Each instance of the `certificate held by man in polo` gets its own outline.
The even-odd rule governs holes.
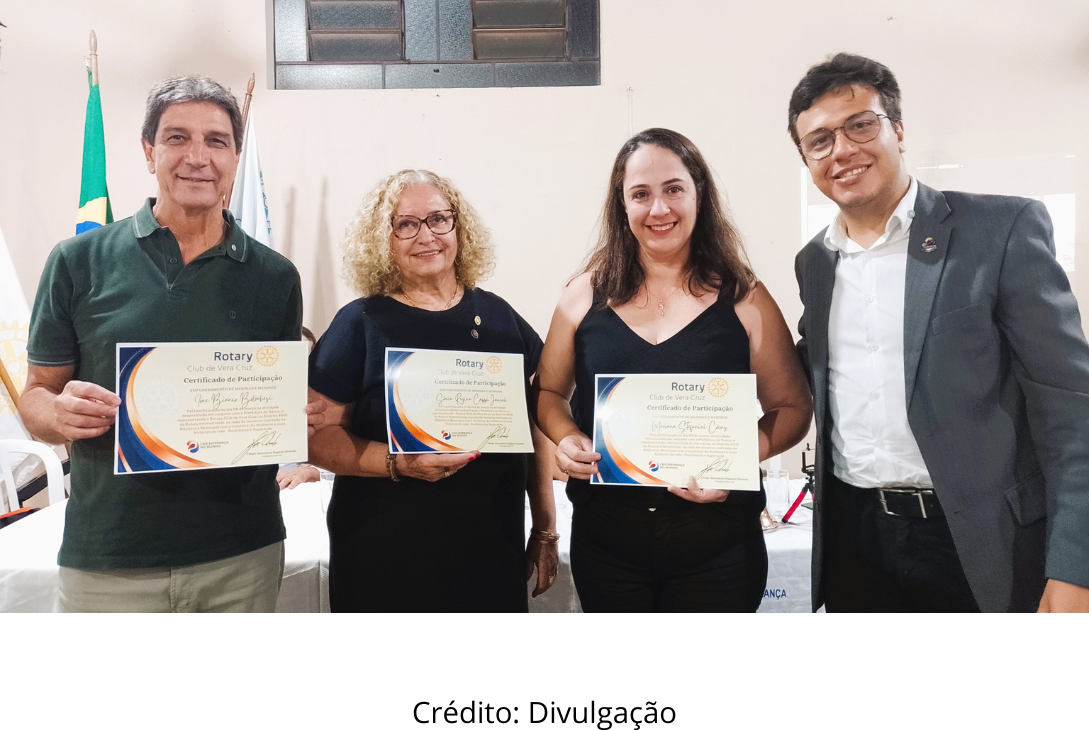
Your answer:
[[[693,477],[701,488],[759,491],[759,474],[756,383],[754,374],[694,374],[640,375],[596,375],[593,449],[602,456],[592,482],[601,484],[685,487]]]
[[[528,415],[523,358],[522,354],[417,349],[387,348],[385,377],[387,428],[390,453],[470,452],[501,453],[529,453],[533,451]]]
[[[252,466],[307,460],[307,348],[304,342],[151,343],[147,344],[117,344],[117,393],[121,400],[115,427],[115,474]]]

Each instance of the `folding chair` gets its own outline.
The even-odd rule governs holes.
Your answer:
[[[33,441],[18,439],[0,439],[0,484],[3,488],[7,498],[9,513],[0,516],[0,528],[33,511],[22,508],[15,479],[11,469],[9,455],[14,454],[24,454],[37,456],[44,464],[46,469],[47,487],[50,504],[57,504],[65,499],[63,469],[60,459],[49,445]]]

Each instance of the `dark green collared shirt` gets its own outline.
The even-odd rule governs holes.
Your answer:
[[[52,367],[74,365],[74,377],[115,391],[115,346],[117,342],[298,341],[302,312],[300,278],[291,262],[246,235],[225,211],[229,229],[223,242],[184,266],[176,237],[153,217],[151,198],[136,215],[59,243],[48,257],[34,304],[27,351],[29,364]],[[232,557],[283,540],[285,533],[280,512],[275,465],[155,474],[113,475],[114,429],[99,437],[75,441],[72,454],[71,495],[67,508],[64,536],[58,560],[61,566],[82,569],[136,568],[189,565]]]

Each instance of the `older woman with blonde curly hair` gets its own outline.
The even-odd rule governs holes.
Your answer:
[[[337,474],[328,513],[330,541],[330,588],[332,611],[527,611],[526,579],[537,569],[536,597],[550,586],[556,574],[555,515],[549,458],[528,458],[524,455],[465,453],[389,454],[385,424],[385,351],[387,347],[522,353],[527,389],[543,346],[540,337],[503,299],[476,286],[494,268],[490,235],[469,203],[450,181],[426,170],[403,170],[384,179],[364,199],[343,240],[344,277],[362,296],[340,310],[310,356],[311,394],[327,402],[326,423],[310,440],[310,461]],[[533,523],[529,544],[524,544],[524,501],[528,485]],[[549,442],[534,428],[534,447],[542,454]]]

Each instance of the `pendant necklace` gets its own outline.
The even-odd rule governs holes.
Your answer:
[[[659,297],[657,302],[660,318],[665,318],[666,314],[665,303],[673,294],[682,287],[677,286],[668,294],[664,297]],[[649,303],[651,292],[649,285],[644,285],[646,288],[648,296],[648,303],[641,308],[645,308]]]

